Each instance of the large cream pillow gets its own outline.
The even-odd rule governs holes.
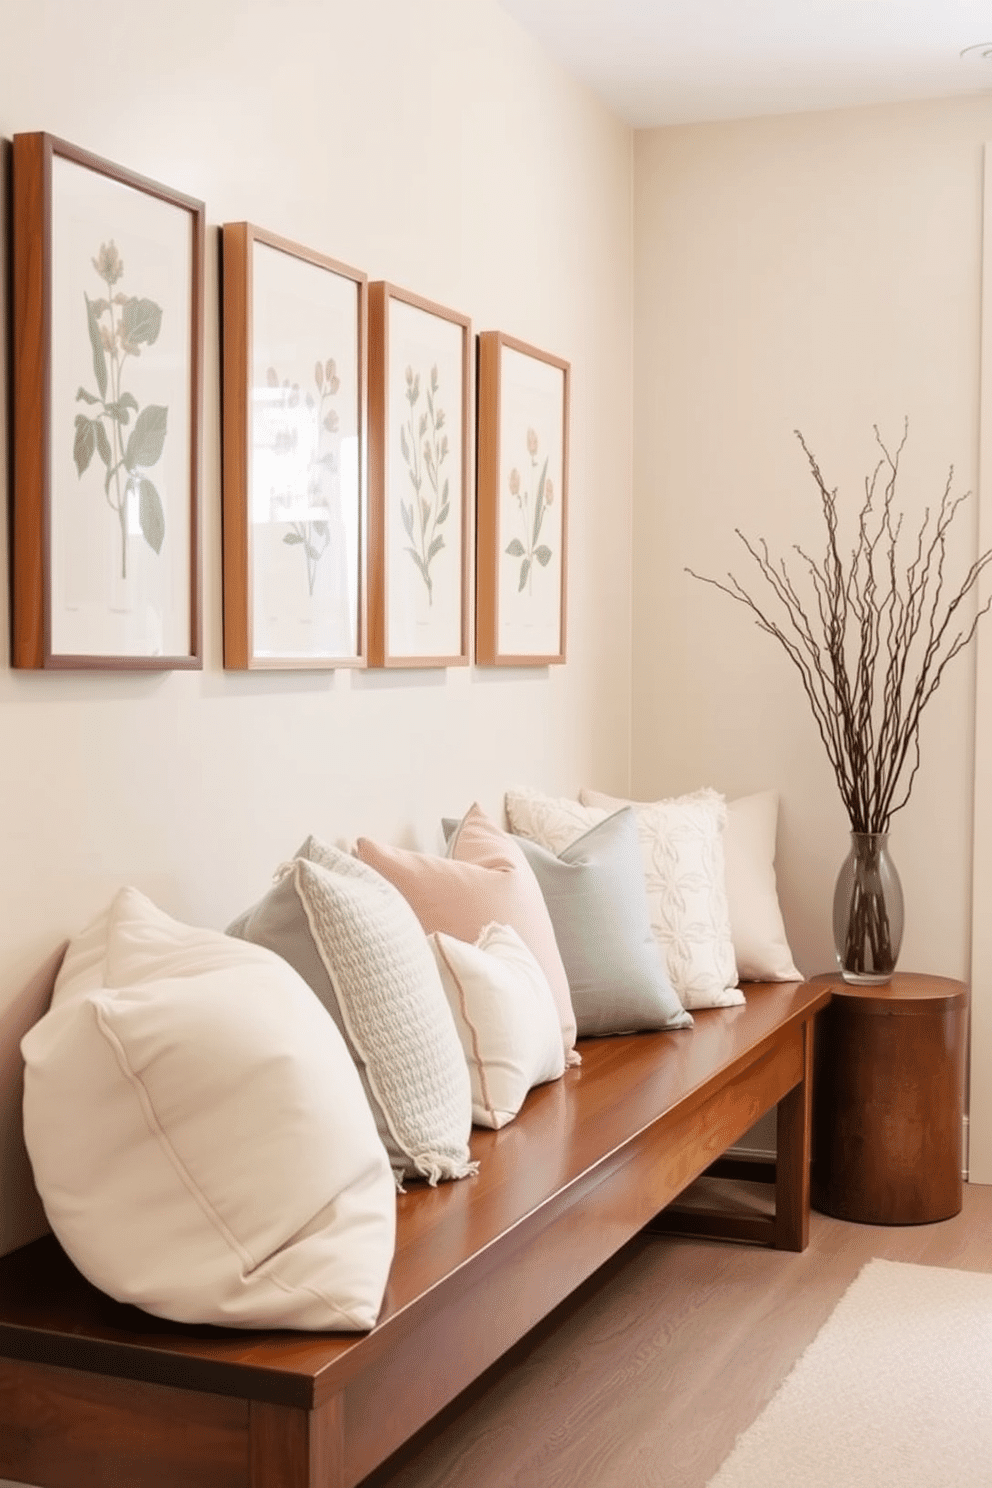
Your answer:
[[[637,822],[652,931],[663,957],[672,984],[686,1010],[741,1004],[745,999],[739,988],[730,927],[723,846],[726,807],[722,797],[711,791],[658,803],[634,803],[583,790],[580,803],[546,796],[534,791],[513,790],[506,793],[505,806],[512,829],[557,853],[611,813],[632,804]]]
[[[296,973],[275,955],[217,932],[178,924],[133,889],[124,889],[66,952],[49,1011],[25,1036],[24,1130],[37,1185],[53,1230],[73,1262],[98,1288],[161,1317],[198,1324],[344,1330],[367,1330],[378,1316],[395,1242],[395,1184],[355,1069],[331,1018]]]
[[[557,1011],[548,981],[536,959],[512,927],[493,924],[484,928],[474,945],[438,931],[429,937],[463,1048],[472,1083],[473,1119],[477,1125],[498,1129],[514,1119],[531,1087],[560,1077],[566,1068]]]

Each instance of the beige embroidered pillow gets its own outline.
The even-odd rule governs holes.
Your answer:
[[[739,988],[730,927],[722,835],[727,810],[722,798],[712,791],[656,803],[631,802],[585,790],[579,802],[549,797],[533,791],[516,791],[506,794],[506,809],[512,828],[556,852],[606,816],[627,804],[634,807],[642,856],[652,932],[661,951],[672,984],[686,1010],[741,1004],[745,998]]]
[[[134,889],[125,889],[67,950],[49,1011],[25,1036],[24,1130],[37,1184],[52,1228],[78,1270],[111,1296],[175,1321],[243,1327],[363,1330],[372,1327],[380,1308],[395,1241],[395,1185],[359,1080],[337,1028],[308,987],[284,961],[264,949],[173,921]]]
[[[565,1066],[559,1021],[550,986],[536,959],[512,927],[493,924],[485,927],[474,945],[437,931],[429,937],[463,1048],[472,1083],[473,1117],[475,1124],[498,1129],[517,1115],[531,1087],[561,1077]]]
[[[357,1068],[398,1181],[419,1175],[431,1182],[468,1176],[477,1169],[467,1150],[471,1124],[471,1088],[461,1046],[430,948],[417,918],[401,894],[378,872],[346,853],[310,838],[291,862],[283,866],[267,896],[229,927],[229,934],[264,945],[285,958],[298,971],[330,1013],[343,1036]]]
[[[743,981],[802,980],[790,950],[778,900],[775,867],[775,853],[778,806],[778,794],[771,790],[728,801],[723,839],[727,905],[738,975]],[[592,810],[607,807],[616,798],[584,790],[581,799],[595,804]]]

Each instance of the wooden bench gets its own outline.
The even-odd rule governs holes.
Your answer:
[[[657,1215],[772,1107],[778,1105],[774,1217],[737,1221],[717,1214],[694,1214],[690,1228],[800,1251],[808,1238],[813,1020],[831,996],[824,984],[750,986],[747,1006],[700,1012],[692,1032],[583,1041],[583,1065],[531,1094],[518,1120],[498,1132],[476,1131],[472,1147],[482,1166],[476,1178],[399,1196],[397,1250],[379,1323],[365,1335],[242,1332],[168,1324],[110,1300],[81,1279],[50,1235],[0,1260],[0,1477],[55,1488],[114,1483],[136,1488],[352,1488],[405,1442]]]

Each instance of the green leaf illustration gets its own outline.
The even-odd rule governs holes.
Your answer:
[[[102,422],[94,421],[94,428],[97,450],[105,466],[109,469],[112,462],[112,453],[110,443]]]
[[[427,557],[428,563],[444,548],[445,544],[443,535],[438,535],[431,543],[429,547]]]
[[[412,542],[414,538],[413,527],[413,514],[412,507],[401,500],[400,505],[402,521],[408,537]]]
[[[518,592],[522,592],[527,582],[530,573],[531,563],[531,558],[524,558],[521,567],[518,588]]]
[[[294,531],[285,534],[283,538],[283,542],[288,545],[299,545],[303,543],[305,539],[298,533]]]
[[[160,306],[148,298],[131,298],[124,306],[122,316],[124,336],[127,342],[134,344],[152,344],[157,338],[161,329],[162,311]]]
[[[167,407],[150,405],[139,414],[129,438],[124,456],[124,463],[129,471],[134,472],[137,467],[147,468],[156,464],[161,455],[166,433]]]
[[[106,413],[120,425],[125,426],[129,423],[130,417],[129,410],[123,399],[116,402],[104,405]]]
[[[552,549],[545,544],[541,544],[534,552],[534,556],[542,567],[546,567],[551,559],[552,555]]]
[[[165,533],[165,517],[162,503],[156,488],[151,481],[143,477],[139,484],[139,520],[143,536],[148,544],[158,554],[161,549]]]
[[[106,397],[108,378],[106,356],[101,335],[95,306],[84,293],[84,297],[86,304],[89,335],[91,343],[94,372],[101,399]]]
[[[437,517],[437,524],[440,525],[446,521],[449,514],[450,508],[446,503],[442,508]]]
[[[543,519],[545,508],[544,496],[548,465],[548,458],[546,458],[541,472],[537,492],[532,541],[532,547],[536,545]]]
[[[421,574],[430,591],[432,588],[429,572],[420,554],[413,548],[408,546],[405,551],[409,553]]]
[[[77,414],[75,418],[75,435],[73,451],[73,455],[77,468],[80,478],[90,464],[95,448],[94,422],[81,414]]]
[[[525,556],[525,549],[520,539],[515,537],[511,541],[504,550],[506,555],[516,558],[521,558]]]
[[[85,390],[81,385],[77,390],[76,401],[83,401],[91,405],[99,403],[101,399]]]

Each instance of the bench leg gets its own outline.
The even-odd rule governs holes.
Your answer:
[[[313,1411],[261,1402],[252,1402],[250,1407],[249,1488],[344,1488],[340,1410],[340,1401],[335,1398]]]
[[[803,1077],[800,1083],[779,1102],[777,1110],[777,1152],[776,1169],[775,1248],[800,1252],[808,1245],[810,1213],[810,1176],[812,1109],[812,1085],[814,1021],[810,1020],[804,1024],[803,1059]]]

